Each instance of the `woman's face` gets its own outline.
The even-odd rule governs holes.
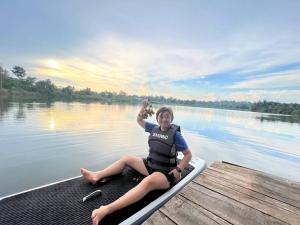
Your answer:
[[[171,114],[167,111],[163,112],[161,112],[158,116],[158,123],[160,126],[160,127],[164,129],[165,127],[165,129],[169,128],[172,120]]]

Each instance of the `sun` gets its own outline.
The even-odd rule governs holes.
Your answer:
[[[48,60],[47,61],[47,66],[50,68],[54,69],[58,69],[59,68],[59,64],[56,60],[50,59]]]

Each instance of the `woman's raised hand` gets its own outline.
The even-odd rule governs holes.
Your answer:
[[[143,102],[143,108],[145,108],[150,104],[148,99],[145,99]]]
[[[149,117],[147,116],[151,116],[155,113],[154,112],[152,108],[152,105],[150,103],[148,99],[146,99],[143,101],[143,105],[141,110],[139,114],[139,117],[142,119],[146,119]]]

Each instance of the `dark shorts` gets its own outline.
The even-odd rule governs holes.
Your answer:
[[[152,168],[148,165],[147,160],[146,158],[142,158],[145,166],[149,174],[149,175],[155,172],[160,172],[164,174],[169,182],[170,186],[171,187],[175,185],[176,183],[176,179],[174,175],[172,174],[168,174],[169,172],[158,170]]]

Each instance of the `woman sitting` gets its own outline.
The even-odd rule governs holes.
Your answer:
[[[172,109],[165,107],[160,108],[156,113],[156,118],[158,125],[147,122],[144,120],[142,114],[149,104],[149,103],[146,99],[137,118],[138,124],[145,129],[145,131],[150,133],[148,142],[150,147],[148,157],[144,158],[133,156],[125,156],[108,167],[100,171],[94,172],[81,168],[81,172],[83,176],[88,182],[95,183],[102,178],[121,173],[125,166],[128,166],[136,170],[140,173],[146,176],[141,182],[118,199],[111,203],[110,204],[101,206],[93,211],[91,216],[93,225],[98,225],[99,223],[105,216],[136,202],[143,198],[146,194],[153,190],[164,189],[168,189],[181,179],[181,172],[189,163],[192,157],[192,154],[180,132],[180,127],[173,124],[171,124],[174,118]],[[177,154],[178,150],[182,152],[184,156],[178,165],[177,161]]]

